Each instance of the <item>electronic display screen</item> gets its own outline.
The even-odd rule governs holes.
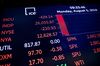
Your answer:
[[[33,6],[29,7],[30,6],[25,7],[7,8],[5,8],[0,16],[0,66],[100,66],[100,6],[91,5],[71,6],[63,5],[60,5],[56,6],[36,6],[38,7]]]

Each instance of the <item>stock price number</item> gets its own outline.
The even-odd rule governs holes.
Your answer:
[[[29,66],[32,66],[42,64],[44,63],[44,59],[42,58],[37,58],[39,59],[35,59],[29,60]]]
[[[60,61],[65,59],[65,58],[64,54],[60,54],[62,55],[54,56],[53,55],[52,60],[55,61]]]
[[[41,19],[48,19],[55,18],[51,15],[44,15],[39,17]]]
[[[56,44],[60,43],[60,39],[52,39],[54,40],[50,40],[50,44]]]
[[[24,48],[29,48],[33,47],[40,46],[40,41],[35,41],[37,42],[32,42],[24,43]]]
[[[52,47],[50,51],[53,52],[58,52],[63,51],[63,50],[61,46],[56,46],[58,47]]]
[[[36,50],[34,50],[28,51],[28,56],[39,55],[40,55],[44,52],[40,49]]]

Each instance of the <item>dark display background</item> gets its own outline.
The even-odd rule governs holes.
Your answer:
[[[0,54],[12,53],[12,57],[14,57],[11,59],[0,61],[0,65],[1,64],[11,63],[11,66],[47,66],[78,66],[73,62],[81,60],[82,61],[82,65],[77,65],[80,66],[100,66],[100,52],[95,53],[93,50],[95,48],[100,48],[100,28],[100,17],[99,6],[90,5],[86,5],[86,7],[87,9],[94,8],[98,9],[98,12],[88,12],[90,13],[84,12],[84,13],[60,14],[63,18],[68,29],[69,35],[67,36],[62,35],[61,30],[63,30],[59,27],[62,26],[58,24],[58,21],[56,15],[58,15],[59,14],[55,12],[58,10],[64,10],[69,9],[69,6],[62,6],[58,5],[60,6],[54,6],[40,7],[36,7],[36,15],[25,15],[25,7],[15,8],[8,8],[4,9],[1,16],[0,17],[1,21],[0,22],[0,31],[7,30],[14,30],[15,32],[15,34],[11,35],[0,35],[1,39],[3,37],[10,37],[14,40],[11,42],[0,42],[0,46],[6,45],[10,45],[11,46],[13,50],[9,51],[5,50],[6,51],[0,51]],[[53,32],[57,32],[57,35],[53,37],[47,37],[37,38],[37,34],[51,33]],[[40,46],[27,48],[24,47],[25,43],[35,42],[39,41],[41,41]],[[28,51],[34,50],[38,50],[41,49],[43,53],[30,56],[27,55]],[[44,21],[50,21],[48,20],[52,20],[55,22],[51,24],[36,25],[36,22],[39,21],[39,22]],[[2,28],[2,24],[14,23],[14,27],[8,28]],[[47,27],[50,26],[56,26],[56,29],[54,30],[50,30],[48,29],[44,31],[40,29],[43,27]],[[74,57],[72,56],[72,52],[81,52],[81,55],[79,56]],[[56,40],[54,39],[58,39],[61,41],[58,43],[51,44],[50,41],[51,40]],[[5,22],[2,20],[5,18],[14,18],[14,20]],[[71,44],[77,44],[78,48],[76,48],[70,49],[69,45],[73,45]],[[92,46],[91,47],[90,42],[94,42],[92,41],[99,41],[99,43],[97,43],[97,45]],[[29,60],[33,60],[31,59],[35,59],[35,63],[33,65],[29,65]],[[96,38],[88,38],[89,35],[94,35],[92,34],[96,35]],[[72,37],[76,38],[76,40],[68,41],[68,38],[70,38]],[[42,63],[36,59],[43,58],[44,62]],[[58,46],[62,47],[62,51],[57,51],[59,50],[55,47],[60,47]],[[63,59],[58,58],[58,55],[61,55],[65,58]],[[57,57],[57,61],[53,60],[52,59],[55,55]],[[54,46],[56,49],[54,52],[50,51]],[[53,17],[48,17],[49,15]],[[43,19],[43,16],[47,16],[45,17]],[[42,18],[39,17],[42,16]],[[80,61],[79,63],[81,64]],[[64,65],[65,64],[67,65]]]

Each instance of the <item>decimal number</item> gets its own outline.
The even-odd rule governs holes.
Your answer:
[[[36,41],[38,42],[32,42],[24,43],[24,48],[29,48],[33,47],[40,46],[40,41]]]
[[[54,37],[58,35],[58,32],[53,32],[49,33],[45,33],[37,34],[37,38],[47,38]]]
[[[28,51],[28,56],[39,55],[40,55],[44,52],[40,49],[36,50],[34,50]]]
[[[52,30],[56,30],[58,28],[55,26],[49,26],[45,27],[42,27],[41,30],[43,31]]]
[[[42,58],[37,58],[39,59],[35,59],[29,60],[29,66],[32,66],[42,64],[44,63],[44,59]]]
[[[39,17],[41,19],[48,19],[55,18],[51,15],[44,15]]]
[[[52,39],[54,40],[50,40],[50,44],[56,44],[60,43],[60,39]]]
[[[63,50],[61,46],[56,46],[58,47],[52,47],[50,51],[53,52],[58,52],[63,51]]]
[[[53,24],[54,22],[54,20],[50,20],[46,21],[39,21],[35,22],[35,25],[42,25]]]
[[[65,58],[64,54],[60,54],[62,55],[53,56],[52,59],[54,61],[60,61],[65,59]]]

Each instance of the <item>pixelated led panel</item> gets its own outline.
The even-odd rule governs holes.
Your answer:
[[[100,18],[99,6],[87,5],[88,6],[52,6],[38,7],[32,6],[34,7],[27,7],[11,8],[7,8],[3,13],[3,14],[0,19],[1,19],[0,24],[0,66],[48,66],[92,66],[96,66],[100,65],[99,61],[100,61],[98,58],[100,58],[100,22],[99,18]]]

